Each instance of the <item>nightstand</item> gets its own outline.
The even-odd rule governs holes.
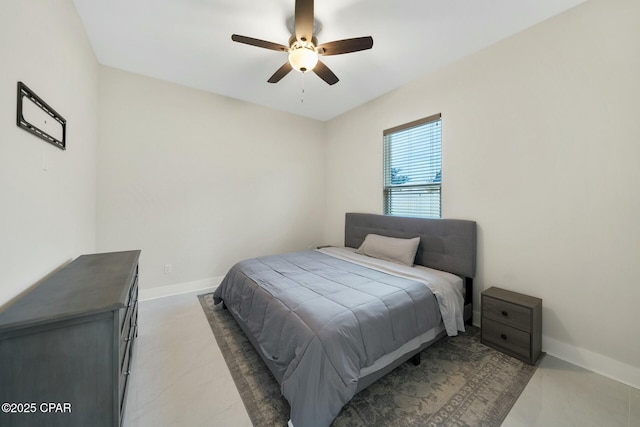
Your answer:
[[[541,353],[542,299],[495,287],[492,287],[481,293],[481,342],[502,352],[530,364],[535,364]]]

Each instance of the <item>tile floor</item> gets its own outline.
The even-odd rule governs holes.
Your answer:
[[[126,427],[203,426],[240,427],[252,426],[197,298],[197,292],[142,302],[139,309],[139,332],[125,417]],[[640,391],[553,357],[547,355],[502,425],[506,427],[534,426],[555,427],[571,426],[588,427],[640,427]]]

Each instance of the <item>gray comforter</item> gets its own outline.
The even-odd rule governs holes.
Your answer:
[[[223,301],[263,353],[281,386],[281,392],[291,405],[291,421],[295,427],[328,426],[355,393],[361,369],[371,365],[380,357],[398,348],[408,341],[434,327],[441,319],[436,299],[427,286],[418,282],[394,276],[364,267],[314,251],[306,251],[245,260],[234,265],[215,292],[215,303]]]

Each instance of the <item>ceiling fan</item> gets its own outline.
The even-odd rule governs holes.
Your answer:
[[[293,69],[303,73],[312,71],[328,84],[333,85],[339,81],[338,77],[322,62],[318,60],[318,55],[328,56],[355,52],[372,48],[374,39],[370,36],[346,39],[319,44],[313,33],[314,27],[314,0],[295,0],[294,33],[290,38],[287,46],[250,37],[235,34],[231,37],[233,41],[276,51],[287,52],[290,59],[269,78],[268,83],[277,83]]]

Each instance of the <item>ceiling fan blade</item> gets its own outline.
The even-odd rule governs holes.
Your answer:
[[[289,48],[283,45],[250,37],[234,34],[231,37],[233,41],[249,45],[263,48],[273,50],[279,51],[288,52]]]
[[[277,83],[292,70],[292,66],[291,65],[288,61],[282,66],[269,78],[268,82],[271,83]]]
[[[349,53],[364,50],[371,49],[373,45],[373,39],[370,35],[365,37],[361,37],[328,42],[318,46],[318,53],[322,55],[335,55]]]
[[[295,5],[294,25],[296,38],[299,41],[312,41],[313,35],[314,9],[314,0],[296,0]]]
[[[323,63],[319,60],[313,70],[317,75],[329,85],[333,85],[339,81],[338,77]]]

